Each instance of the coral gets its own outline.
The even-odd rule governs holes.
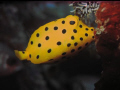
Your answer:
[[[98,26],[95,32],[95,41],[97,52],[101,55],[103,64],[103,70],[101,79],[95,85],[95,90],[120,90],[120,85],[119,87],[120,81],[120,8],[119,10],[120,2],[118,1],[113,1],[109,2],[105,1],[107,2],[101,2],[100,6],[97,12],[96,13],[96,22],[98,25]]]

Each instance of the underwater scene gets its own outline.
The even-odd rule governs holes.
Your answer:
[[[16,90],[120,90],[120,8],[120,1],[20,1],[12,1],[10,2],[1,2],[0,5],[0,90],[9,90],[7,89]]]

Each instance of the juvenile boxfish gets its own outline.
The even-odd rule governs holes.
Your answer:
[[[80,52],[80,51],[91,43],[94,39],[94,29],[93,27],[89,27],[86,25],[80,20],[79,21],[79,17],[75,15],[69,15],[65,18],[62,18],[55,21],[50,22],[40,27],[36,30],[34,32],[31,36],[30,41],[29,39],[28,45],[25,51],[21,51],[15,50],[15,53],[17,57],[21,60],[26,60],[26,59],[31,61],[32,63],[37,64],[53,62],[59,60],[66,59],[70,57],[75,55],[75,54]]]

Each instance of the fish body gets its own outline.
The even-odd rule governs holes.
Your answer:
[[[73,56],[91,43],[94,39],[94,29],[93,27],[89,27],[84,24],[80,19],[79,21],[79,17],[74,15],[68,15],[67,17],[59,19],[55,21],[50,22],[40,27],[36,30],[34,32],[31,36],[30,41],[29,39],[28,45],[25,51],[21,51],[15,50],[15,53],[17,57],[21,60],[25,60],[25,59],[29,60],[33,63],[35,64],[46,63],[55,61],[69,58],[69,57]]]

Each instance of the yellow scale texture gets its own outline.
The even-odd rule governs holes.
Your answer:
[[[63,18],[56,20],[58,21],[53,21],[44,25],[40,27],[32,34],[28,44],[28,46],[24,52],[15,50],[16,55],[19,59],[23,60],[26,59],[31,61],[32,63],[37,64],[49,62],[55,61],[61,59],[65,59],[70,57],[81,51],[84,47],[88,46],[94,39],[94,34],[93,34],[94,29],[95,28],[86,26],[83,22],[79,20],[78,16],[69,15],[65,18]]]

